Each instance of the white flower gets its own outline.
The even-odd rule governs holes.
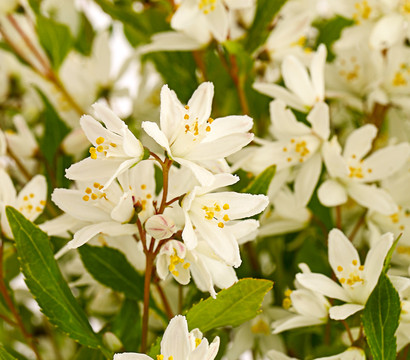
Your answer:
[[[106,188],[96,179],[92,182],[78,182],[78,189],[55,189],[52,195],[52,199],[58,207],[73,217],[87,224],[75,232],[73,239],[64,246],[55,257],[60,257],[69,250],[81,246],[97,234],[102,233],[112,236],[129,235],[137,233],[137,225],[128,223],[135,213],[135,208],[138,208],[138,216],[142,222],[154,213],[155,189],[153,162],[148,160],[139,163],[119,176],[119,183],[113,182]]]
[[[297,274],[296,279],[304,287],[323,295],[346,302],[347,304],[331,307],[329,311],[330,318],[337,320],[347,319],[346,318],[363,309],[368,298],[376,285],[383,267],[384,260],[393,242],[393,235],[390,233],[383,235],[380,239],[370,250],[367,255],[364,265],[361,265],[359,256],[357,251],[350,241],[339,229],[334,229],[329,233],[328,250],[329,262],[333,270],[341,285],[328,278],[322,274],[313,273],[309,274]]]
[[[213,176],[209,169],[214,166],[218,167],[216,163],[225,157],[239,150],[250,142],[254,135],[247,132],[252,128],[252,119],[247,116],[230,116],[214,119],[210,118],[212,100],[214,91],[212,83],[207,82],[200,85],[194,93],[186,106],[182,105],[177,98],[175,93],[165,85],[161,92],[161,104],[160,129],[156,123],[150,122],[143,122],[142,127],[157,143],[167,151],[168,156],[182,165],[190,168],[202,185],[209,185],[213,180]]]
[[[233,192],[224,192],[210,193],[215,189],[233,184],[240,179],[230,174],[220,174],[215,176],[215,180],[210,187],[203,187],[197,186],[190,192],[185,197],[182,202],[182,206],[185,216],[185,226],[182,235],[182,237],[188,249],[191,250],[197,246],[198,240],[197,231],[215,253],[229,265],[237,267],[240,265],[241,261],[239,252],[238,239],[254,231],[258,226],[258,221],[250,219],[239,221],[238,220],[245,217],[249,217],[259,213],[267,207],[268,203],[268,198],[263,195],[240,194]]]
[[[96,178],[109,178],[103,185],[106,187],[120,174],[137,163],[142,159],[144,152],[143,147],[139,140],[134,136],[125,123],[104,105],[96,103],[93,106],[96,115],[102,120],[106,127],[89,115],[84,115],[80,121],[81,126],[87,137],[93,145],[90,149],[90,157],[75,164],[66,170],[66,177],[72,180],[91,181]]]
[[[202,337],[202,334],[197,328],[188,333],[188,327],[187,322],[184,316],[176,315],[170,322],[164,333],[161,343],[161,354],[157,355],[157,360],[167,360],[171,359],[176,360],[212,360],[216,357],[219,347],[219,337],[216,337],[210,345],[207,339]],[[121,353],[119,354],[115,354],[113,360],[152,360],[151,357],[144,354],[132,353]]]
[[[289,290],[285,291],[286,296],[282,305],[294,313],[282,319],[276,321],[271,325],[274,329],[273,333],[276,334],[288,330],[301,327],[323,324],[327,322],[328,318],[328,311],[330,307],[330,304],[324,296],[316,292],[314,292],[302,286],[296,281],[295,285],[297,289],[293,291]],[[312,273],[306,264],[300,264],[299,266],[303,273]]]
[[[368,124],[352,132],[347,139],[342,156],[340,146],[335,138],[331,141],[323,145],[322,151],[327,170],[331,178],[322,183],[318,191],[318,196],[321,203],[326,206],[336,206],[346,203],[348,195],[361,205],[387,215],[397,212],[397,206],[389,194],[384,190],[374,185],[365,184],[385,179],[400,169],[409,158],[410,150],[409,144],[403,143],[398,145],[385,147],[364,158],[371,149],[373,140],[376,136],[378,130],[374,125]]]
[[[312,58],[310,64],[309,73],[304,65],[295,57],[291,55],[287,56],[282,63],[282,75],[286,86],[288,90],[276,84],[260,83],[256,82],[253,86],[258,91],[269,96],[283,100],[289,106],[303,112],[307,111],[318,102],[324,101],[325,94],[324,79],[324,68],[326,60],[327,51],[325,46],[321,44],[316,53]]]
[[[37,175],[31,179],[17,195],[12,181],[8,174],[0,167],[0,200],[1,222],[1,230],[4,235],[9,238],[13,238],[11,230],[5,211],[5,206],[12,206],[24,215],[28,220],[33,221],[42,213],[46,203],[47,195],[47,183],[45,177],[41,175]]]
[[[345,351],[339,354],[327,357],[317,358],[314,360],[366,360],[365,352],[360,348],[354,347],[350,347]],[[275,350],[271,350],[267,355],[268,359],[273,360],[297,360],[296,358],[292,358],[286,355]]]

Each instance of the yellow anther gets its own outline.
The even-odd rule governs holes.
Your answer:
[[[224,228],[224,224],[221,222],[219,222],[218,225],[219,228]]]
[[[362,265],[360,265],[359,268],[360,271],[363,271],[364,270],[364,266]]]
[[[189,110],[189,106],[187,105],[184,106],[186,110]]]
[[[285,147],[284,146],[282,150],[284,151],[282,152],[287,152],[288,149]]]
[[[221,207],[217,204],[215,204],[214,208],[216,212],[217,212],[221,211]]]
[[[189,115],[187,114],[185,114],[184,117],[185,120],[188,120],[189,119]]]
[[[100,145],[96,148],[97,152],[101,152],[100,153],[104,151],[104,149],[102,145]]]
[[[186,134],[189,130],[190,132],[190,126],[189,125],[185,125],[185,132]]]
[[[91,188],[87,187],[85,190],[85,191],[87,194],[91,194],[92,192]]]
[[[96,140],[96,144],[99,145],[100,145],[106,140],[102,137],[98,137]]]
[[[161,354],[159,356],[158,354],[156,358],[158,359],[156,360],[163,360],[164,358],[165,357]]]
[[[399,228],[400,230],[404,230],[405,228],[405,226],[404,225],[400,225]]]
[[[205,130],[207,131],[205,132],[210,132],[211,131],[211,127],[209,126],[207,126]]]
[[[34,193],[30,193],[29,196],[31,198],[33,198],[35,196]]]
[[[95,200],[99,197],[94,193],[91,194],[91,199],[94,200]]]
[[[188,269],[190,267],[190,263],[186,262],[183,266],[184,269]]]
[[[115,148],[116,146],[117,148],[117,144],[113,143],[110,143],[110,146]]]
[[[286,297],[290,297],[290,296],[292,292],[292,290],[290,289],[286,289],[288,290],[285,290],[284,294]]]
[[[224,222],[225,221],[229,221],[230,220],[228,215],[226,213],[223,217]]]
[[[393,223],[398,223],[400,219],[399,218],[399,213],[395,213],[391,215],[390,214],[390,218]]]
[[[41,200],[40,202],[41,203],[39,204],[44,206],[46,203],[46,201],[45,200]]]
[[[168,268],[170,272],[174,271],[175,267],[175,266],[172,262],[168,267]]]
[[[367,171],[368,173],[372,173],[372,169],[370,167]]]
[[[146,184],[142,184],[141,187],[142,190],[145,190],[147,188]]]
[[[292,160],[291,156],[290,158],[289,156],[287,159],[288,162],[291,162]]]
[[[224,211],[225,210],[228,210],[229,208],[229,204],[225,203],[223,206]]]
[[[172,274],[177,277],[179,276],[179,272],[175,270],[171,272],[173,273]]]
[[[100,186],[100,184],[96,182],[93,184],[94,189],[95,188],[99,188]]]
[[[28,196],[24,196],[23,199],[24,201],[28,201]]]
[[[202,340],[198,338],[196,338],[195,341],[195,347],[198,347],[201,343]]]
[[[30,212],[33,208],[33,205],[29,204],[28,206],[27,204],[27,208]]]
[[[407,85],[407,81],[406,80],[401,72],[396,72],[393,81],[392,79],[392,84],[395,86],[403,86]]]
[[[341,284],[344,284],[346,281],[346,279],[344,278],[342,278],[339,280]]]
[[[207,211],[206,214],[205,218],[208,220],[212,220],[214,217],[214,212],[210,211]]]
[[[295,143],[295,139],[291,139],[290,141],[291,143]]]
[[[152,195],[148,193],[146,196],[147,200],[148,199],[152,198]]]
[[[85,195],[81,198],[85,201],[89,201],[89,199],[90,199],[88,195]]]
[[[251,332],[255,334],[262,334],[269,335],[271,330],[270,329],[269,325],[263,320],[259,318],[258,322],[251,327]]]
[[[292,303],[291,299],[289,297],[285,297],[287,298],[284,298],[282,304],[283,308],[288,309],[291,307]]]
[[[357,260],[353,260],[352,263],[355,267],[358,263],[358,261]]]
[[[206,121],[210,124],[213,124],[211,123],[215,120],[211,118],[210,118]]]
[[[337,271],[341,272],[342,270],[343,272],[343,267],[339,265],[337,268]]]
[[[168,359],[169,360],[173,360],[173,356],[169,356]]]
[[[34,209],[38,212],[41,212],[42,210],[42,208],[38,206]]]
[[[349,177],[351,178],[355,177],[360,179],[364,177],[361,166],[357,168],[350,166],[349,165],[350,174],[349,172]]]
[[[91,153],[90,155],[91,159],[97,159],[97,154],[95,153]]]

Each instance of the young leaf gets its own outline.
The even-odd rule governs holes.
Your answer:
[[[253,180],[242,192],[246,193],[255,194],[261,194],[266,195],[268,191],[269,186],[275,174],[276,170],[276,165],[272,165],[267,168],[254,179]]]
[[[0,360],[16,360],[16,358],[10,354],[1,346],[0,347]]]
[[[123,253],[116,249],[105,246],[104,247],[92,246],[85,244],[78,249],[83,263],[90,274],[98,281],[104,285],[109,287],[116,291],[124,293],[128,298],[133,299],[142,300],[144,295],[144,277],[138,273],[132,265],[128,261]]]
[[[36,299],[42,310],[52,324],[58,327],[69,336],[80,343],[88,347],[99,349],[105,352],[105,356],[109,359],[112,355],[103,346],[101,340],[93,331],[89,323],[86,315],[76,301],[64,279],[54,258],[48,236],[15,209],[8,205],[6,212],[13,233],[21,267],[28,287]]]
[[[382,273],[377,284],[366,303],[362,318],[364,327],[364,331],[374,360],[391,360],[396,359],[396,340],[395,333],[399,323],[399,318],[401,309],[399,296],[388,277]]]
[[[68,26],[64,25],[53,20],[40,15],[37,15],[37,31],[40,43],[48,55],[54,69],[57,70],[70,50],[73,40]]]
[[[219,292],[216,299],[210,298],[200,302],[192,307],[188,312],[186,316],[190,329],[199,328],[203,333],[215,328],[229,325],[235,327],[250,319],[254,318],[258,313],[265,294],[271,289],[273,285],[272,281],[261,279],[242,279],[232,286]]]
[[[402,236],[402,234],[399,234],[399,235],[395,240],[392,245],[385,259],[383,268],[383,272],[385,275],[390,267],[391,260],[394,252],[399,241]]]

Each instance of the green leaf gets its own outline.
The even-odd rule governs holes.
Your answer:
[[[149,350],[148,354],[151,358],[155,359],[157,355],[159,355],[161,352],[161,344],[162,336],[158,336],[155,342],[156,343],[153,343]]]
[[[6,212],[13,233],[21,267],[28,287],[50,322],[58,327],[69,336],[80,343],[88,347],[101,349],[105,354],[108,359],[112,356],[103,346],[101,340],[93,331],[89,323],[86,315],[76,301],[64,279],[54,258],[48,236],[15,209],[8,205]]]
[[[82,12],[80,15],[80,27],[78,33],[74,43],[74,47],[81,53],[84,55],[89,56],[92,50],[92,45],[94,38],[95,34],[92,26],[90,22],[86,16]]]
[[[340,16],[337,16],[329,20],[325,20],[320,22],[313,25],[319,30],[319,34],[317,38],[317,45],[321,44],[321,43],[325,44],[328,50],[327,60],[331,62],[334,58],[334,53],[331,51],[333,43],[340,38],[341,33],[344,28],[352,25],[354,22],[353,20],[347,19]]]
[[[374,360],[391,360],[396,359],[396,340],[395,333],[399,323],[399,318],[401,309],[399,296],[397,292],[388,277],[382,273],[376,286],[366,303],[362,318],[365,334]]]
[[[252,181],[242,192],[246,193],[255,194],[261,194],[266,195],[268,191],[269,186],[275,174],[276,170],[276,165],[272,165],[267,168],[254,179]]]
[[[104,357],[100,351],[95,349],[91,349],[86,347],[82,347],[75,357],[74,360],[102,360],[105,358]]]
[[[73,41],[69,28],[65,25],[40,15],[37,15],[37,31],[40,43],[48,55],[54,69],[56,70],[59,68],[70,49]]]
[[[237,326],[248,320],[254,318],[258,313],[265,294],[271,289],[273,285],[272,281],[261,279],[242,279],[232,286],[219,292],[216,299],[210,298],[200,302],[192,307],[188,312],[186,316],[188,323],[190,329],[198,328],[203,332],[216,328],[224,326]]]
[[[137,301],[128,299],[126,298],[123,303],[120,311],[114,319],[112,325],[111,330],[121,341],[127,351],[138,351],[140,346],[141,336],[141,322],[140,309]]]
[[[396,247],[399,241],[402,236],[402,232],[395,240],[392,245],[388,252],[384,262],[383,270],[382,270],[385,275],[390,267],[391,260]]]
[[[68,134],[70,130],[60,117],[52,105],[49,101],[47,97],[41,90],[37,88],[37,91],[40,97],[44,104],[44,110],[40,116],[43,120],[44,125],[45,129],[43,136],[40,142],[40,148],[43,155],[51,166],[54,162],[54,158],[63,138]]]
[[[124,293],[128,298],[133,299],[142,300],[144,296],[144,277],[138,273],[132,265],[128,261],[123,253],[116,249],[105,246],[101,247],[96,246],[92,246],[85,244],[78,249],[83,263],[88,271],[96,280],[104,285],[109,287],[116,291]]]
[[[0,360],[16,360],[16,358],[10,354],[1,346],[0,347]]]
[[[248,52],[252,52],[264,43],[268,36],[271,31],[270,27],[272,22],[274,18],[286,1],[287,0],[258,0],[257,4],[257,8],[254,20],[252,25],[248,31],[248,35],[245,39],[244,46]]]

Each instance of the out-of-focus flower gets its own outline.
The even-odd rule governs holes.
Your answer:
[[[282,75],[286,86],[289,90],[276,84],[272,84],[257,82],[253,85],[256,90],[271,97],[280,99],[291,107],[303,112],[309,111],[316,103],[324,101],[325,94],[324,77],[324,67],[326,60],[327,51],[325,46],[321,44],[316,53],[312,58],[309,69],[309,74],[306,68],[299,59],[291,55],[286,56],[282,64]]]
[[[210,345],[207,339],[203,337],[201,333],[197,328],[188,333],[188,325],[184,316],[176,315],[170,322],[164,333],[161,343],[161,353],[157,357],[158,360],[174,359],[175,360],[184,360],[188,359],[195,360],[212,360],[216,357],[219,347],[219,337],[216,337]],[[144,354],[132,353],[122,353],[114,355],[114,360],[152,360],[151,357]]]
[[[210,118],[213,93],[213,84],[208,82],[200,85],[186,105],[182,105],[177,98],[176,94],[165,85],[161,92],[161,105],[160,128],[153,122],[143,122],[142,127],[163,149],[167,151],[167,155],[182,165],[190,168],[202,185],[208,185],[213,182],[214,175],[208,170],[213,167],[217,168],[220,160],[236,152],[253,140],[253,134],[249,133],[253,123],[251,118],[247,116],[230,116],[214,119]]]
[[[360,259],[357,251],[348,238],[338,229],[334,229],[329,233],[328,250],[329,262],[341,286],[324,275],[316,273],[300,273],[296,275],[296,279],[302,286],[318,293],[332,298],[342,300],[348,304],[337,306],[332,306],[329,310],[329,317],[336,320],[342,320],[363,309],[366,302],[372,291],[376,285],[384,264],[384,260],[393,242],[393,235],[390,233],[383,235],[377,243],[372,247],[367,255],[364,265],[360,265]]]

